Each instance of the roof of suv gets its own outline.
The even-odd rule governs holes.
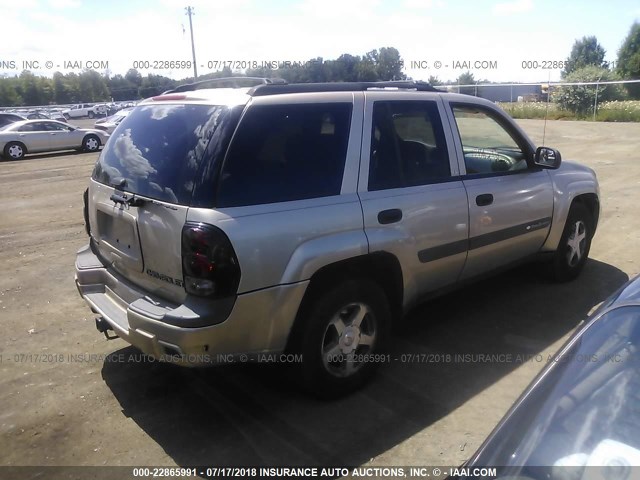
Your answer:
[[[281,79],[266,79],[250,77],[230,77],[206,80],[190,84],[181,85],[160,95],[143,100],[140,104],[154,104],[165,101],[180,102],[210,102],[216,104],[239,105],[245,104],[252,97],[298,93],[345,92],[376,90],[403,90],[437,92],[443,92],[424,82],[408,81],[362,82],[295,83],[290,84]]]
[[[250,89],[248,86],[243,88],[212,88],[202,89],[195,91],[188,91],[177,93],[172,93],[166,92],[161,95],[145,99],[138,103],[138,106],[163,104],[161,102],[174,103],[203,103],[215,105],[243,105],[247,103],[251,97],[248,93]]]

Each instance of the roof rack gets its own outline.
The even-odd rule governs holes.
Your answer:
[[[279,83],[261,84],[254,87],[247,93],[252,96],[261,96],[290,93],[327,92],[360,91],[391,88],[436,92],[440,91],[429,84],[421,81],[382,81],[378,82],[339,82],[317,83],[297,83],[291,84],[285,83]]]
[[[259,85],[286,84],[285,79],[275,78],[247,77],[225,77],[221,78],[209,79],[193,83],[180,85],[163,93],[164,94],[192,91],[201,89],[220,88],[232,88],[255,87]]]

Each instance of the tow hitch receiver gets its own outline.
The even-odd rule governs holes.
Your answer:
[[[111,340],[119,337],[114,333],[111,337],[108,332],[113,330],[109,323],[104,320],[101,318],[97,318],[95,319],[96,325],[96,327],[98,331],[104,334],[107,340]]]

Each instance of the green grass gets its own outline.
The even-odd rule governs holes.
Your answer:
[[[520,102],[516,103],[498,103],[499,106],[515,119],[544,119],[545,117],[556,120],[559,119],[572,119],[576,116],[570,112],[560,110],[555,104],[551,103],[549,104],[541,102]]]
[[[593,114],[580,115],[567,111],[559,109],[556,104],[550,103],[547,108],[547,104],[542,102],[520,102],[518,103],[498,103],[499,106],[515,119],[542,119],[546,118],[554,120],[593,120]],[[601,103],[598,107],[598,112],[596,116],[596,121],[611,122],[640,122],[640,101],[613,101]]]
[[[640,101],[619,101],[605,102],[600,105],[599,106],[596,118],[598,121],[617,122],[640,122]]]

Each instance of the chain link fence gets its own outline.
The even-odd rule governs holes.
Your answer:
[[[569,82],[500,83],[452,84],[441,85],[437,87],[455,93],[462,93],[484,98],[497,103],[516,118],[543,118],[548,116],[552,118],[581,119],[612,121],[640,121],[640,100],[624,100],[625,93],[624,86],[630,84],[638,84],[640,80],[621,80],[617,81]],[[612,86],[617,89],[614,101],[602,96],[603,91]],[[558,100],[563,100],[562,95],[575,95],[577,109],[570,108],[572,104],[566,100],[558,105]]]

